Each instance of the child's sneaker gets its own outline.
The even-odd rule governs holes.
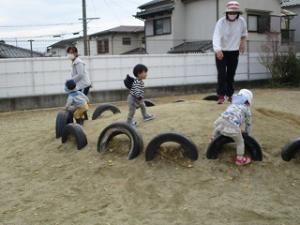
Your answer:
[[[225,100],[225,97],[223,96],[219,96],[218,99],[218,104],[224,104]]]
[[[241,166],[245,165],[250,164],[252,160],[251,159],[250,157],[244,156],[237,156],[236,159],[235,164],[239,166]]]
[[[155,117],[152,115],[148,115],[144,117],[144,122],[146,122],[154,119]]]

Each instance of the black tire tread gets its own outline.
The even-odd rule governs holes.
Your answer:
[[[111,104],[105,103],[104,104],[100,104],[95,110],[92,116],[92,120],[95,120],[101,116],[105,111],[110,111],[114,114],[120,113],[121,112],[119,108],[116,106]]]
[[[157,152],[159,148],[163,143],[168,142],[174,142],[180,144],[184,150],[184,156],[194,161],[198,159],[198,153],[197,146],[189,139],[183,135],[178,133],[172,132],[168,133],[163,133],[158,135],[151,140],[148,145],[146,149],[146,152],[145,157],[146,161],[150,161],[154,159]]]
[[[81,126],[77,124],[68,124],[65,128],[62,137],[62,143],[66,143],[67,142],[70,135],[74,136],[76,141],[78,151],[79,150],[80,150],[86,146],[88,144],[86,135],[83,130],[82,126]]]

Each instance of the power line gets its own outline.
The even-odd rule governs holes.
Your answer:
[[[74,22],[72,23],[61,23],[45,24],[35,24],[19,25],[0,25],[1,28],[11,28],[26,27],[37,27],[52,26],[70,25],[77,25],[81,23],[77,22]]]

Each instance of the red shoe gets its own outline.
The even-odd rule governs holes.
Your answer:
[[[225,96],[219,96],[218,99],[218,104],[224,104],[225,100]]]
[[[244,156],[237,156],[235,162],[236,165],[241,166],[245,165],[250,164],[252,160],[251,159],[250,157]]]

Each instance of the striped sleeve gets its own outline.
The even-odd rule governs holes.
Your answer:
[[[136,97],[142,97],[143,99],[144,95],[144,85],[143,81],[135,80],[130,91],[130,94]]]

